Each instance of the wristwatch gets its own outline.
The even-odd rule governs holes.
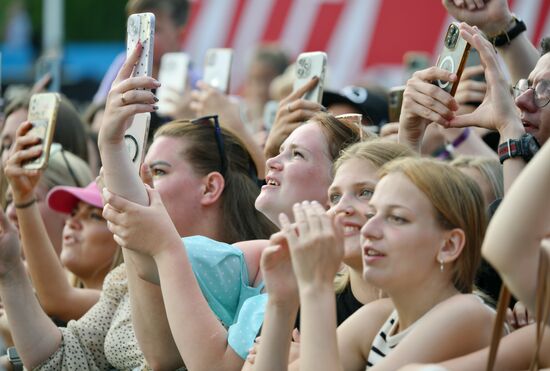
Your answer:
[[[501,164],[506,160],[510,158],[518,157],[522,157],[525,161],[525,162],[529,162],[533,156],[537,153],[540,148],[540,145],[536,139],[532,134],[525,133],[518,139],[509,139],[499,145],[498,150],[498,154]]]
[[[8,360],[12,366],[13,371],[19,371],[24,369],[23,364],[19,356],[15,347],[8,347],[6,353]]]
[[[524,22],[520,19],[514,16],[514,25],[509,29],[493,37],[490,37],[489,40],[495,47],[499,47],[510,44],[511,41],[523,32],[526,31],[526,26]]]

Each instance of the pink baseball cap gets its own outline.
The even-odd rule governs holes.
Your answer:
[[[47,195],[47,202],[49,207],[54,210],[65,213],[71,213],[79,201],[82,201],[98,208],[103,208],[103,204],[100,192],[94,180],[89,185],[84,188],[68,186],[57,186],[52,188]]]

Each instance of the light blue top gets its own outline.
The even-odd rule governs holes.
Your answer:
[[[263,282],[257,287],[250,286],[247,268],[243,253],[241,250],[229,244],[213,240],[203,236],[183,237],[184,244],[198,284],[210,307],[223,324],[228,330],[228,342],[235,352],[245,359],[263,322],[263,315],[267,298],[265,294],[259,295],[264,286]]]

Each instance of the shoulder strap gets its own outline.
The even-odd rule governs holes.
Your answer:
[[[549,316],[550,310],[550,272],[548,268],[550,258],[545,248],[541,248],[539,259],[539,267],[538,271],[535,314],[536,320],[536,344],[533,356],[529,370],[538,370],[539,355],[544,333]]]
[[[493,371],[497,353],[504,325],[505,318],[507,309],[509,304],[511,295],[503,281],[500,292],[499,297],[497,308],[497,312],[494,324],[491,341],[490,348],[489,356],[487,364],[486,371]]]

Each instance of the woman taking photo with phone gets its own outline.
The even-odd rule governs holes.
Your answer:
[[[137,198],[150,206],[145,208],[153,214],[142,215],[131,210],[138,205],[122,208],[115,200],[123,201],[121,197],[107,196],[108,202],[125,215],[125,223],[113,223],[114,228],[128,225],[130,233],[116,233],[117,239],[122,244],[135,233],[137,239],[154,236],[153,245],[165,246],[176,236],[179,252],[185,253],[172,261],[175,271],[166,295],[169,312],[177,311],[177,321],[186,318],[185,325],[169,328],[160,288],[142,280],[136,275],[143,266],[134,262],[146,255],[124,249],[126,265],[115,270],[107,277],[99,302],[78,321],[71,321],[66,329],[58,329],[39,313],[25,277],[21,275],[14,253],[17,249],[8,236],[2,250],[3,264],[17,268],[1,270],[0,286],[10,320],[17,333],[16,345],[25,364],[29,367],[54,368],[106,368],[131,369],[136,367],[173,369],[183,365],[182,357],[192,370],[204,363],[239,369],[244,361],[227,344],[227,331],[219,320],[223,318],[236,319],[240,302],[260,291],[257,280],[257,264],[263,245],[252,242],[239,245],[241,249],[209,239],[214,238],[229,242],[267,237],[273,229],[250,205],[257,192],[250,174],[251,159],[237,140],[224,130],[218,131],[213,118],[192,123],[175,123],[164,127],[158,132],[145,160],[152,173],[156,190],[147,193],[129,160],[123,140],[124,131],[134,113],[154,111],[155,96],[145,90],[132,90],[159,86],[154,79],[146,77],[129,78],[140,47],[128,59],[110,93],[100,140],[106,185],[113,191],[129,199]],[[296,184],[292,199],[309,196],[308,184],[325,203],[326,192],[331,176],[331,161],[345,144],[359,138],[358,134],[332,118],[328,127],[315,123],[304,125],[302,132],[282,153],[271,171],[292,175],[269,186],[290,189]],[[225,255],[217,256],[218,266],[200,267],[201,252],[212,250],[212,244]],[[170,331],[182,331],[193,339],[177,349]],[[226,278],[213,282],[205,281],[214,268]],[[232,289],[230,295],[218,290],[218,282],[226,283]],[[179,236],[203,235],[208,238],[184,239],[185,251]],[[37,346],[33,342],[38,332],[46,339]],[[245,216],[248,229],[240,228]],[[177,343],[181,346],[179,334],[174,332]],[[171,299],[184,301],[178,307]],[[281,163],[288,168],[286,172],[280,170]],[[147,256],[145,266],[154,260]],[[227,235],[229,230],[237,231],[234,235]],[[168,271],[163,268],[158,270],[163,275]],[[136,334],[143,354],[137,345]]]
[[[97,302],[104,279],[110,270],[121,262],[121,255],[118,247],[111,237],[106,222],[101,215],[103,205],[94,181],[85,188],[70,186],[57,186],[51,189],[47,196],[41,191],[43,180],[43,170],[25,170],[24,163],[40,154],[39,138],[33,136],[29,131],[32,127],[32,123],[24,122],[17,131],[14,147],[6,162],[5,173],[9,182],[12,201],[8,207],[8,214],[15,214],[12,218],[18,226],[26,263],[40,303],[48,315],[63,322],[79,318]],[[52,210],[64,214],[66,219],[62,234],[62,248],[58,256],[49,236],[46,224],[52,221],[43,219],[41,210],[48,207]],[[75,170],[67,168],[76,162],[69,153],[63,153],[63,149],[55,146],[51,150],[52,163],[58,157],[63,157],[65,170],[74,174]],[[67,276],[68,271],[74,279],[69,280]]]

